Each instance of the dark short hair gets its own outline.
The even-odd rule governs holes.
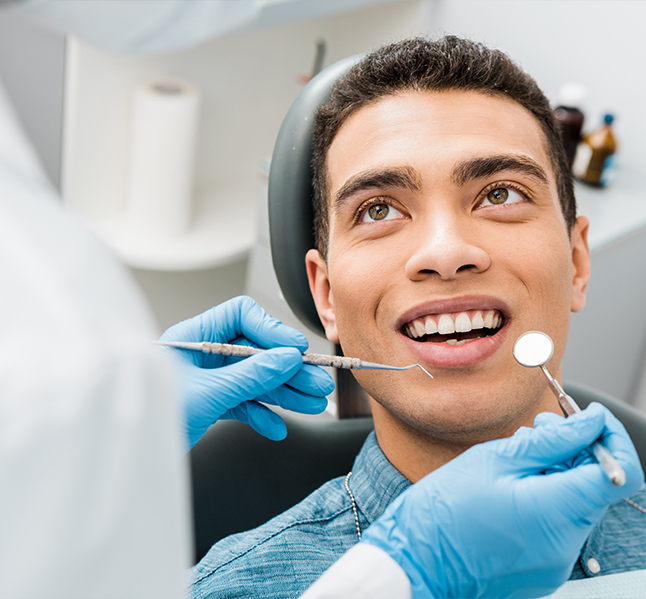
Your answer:
[[[474,91],[488,95],[505,97],[520,104],[536,118],[546,138],[546,148],[556,179],[557,189],[568,232],[576,222],[576,204],[573,181],[564,150],[559,127],[547,98],[534,80],[501,51],[488,48],[481,44],[454,36],[447,36],[435,41],[419,37],[387,45],[369,54],[354,66],[333,86],[329,100],[320,106],[316,114],[313,134],[314,150],[313,156],[314,218],[316,245],[322,256],[326,257],[329,232],[327,167],[326,162],[327,153],[336,135],[345,121],[358,110],[383,98],[405,91]]]

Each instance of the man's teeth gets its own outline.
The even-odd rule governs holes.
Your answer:
[[[415,339],[428,335],[438,333],[442,335],[448,335],[454,333],[463,333],[479,329],[497,329],[502,325],[503,319],[502,315],[495,310],[490,310],[483,313],[483,311],[476,311],[470,316],[465,312],[461,312],[454,317],[448,314],[443,314],[439,316],[428,316],[417,319],[405,325],[404,329],[408,336]],[[465,340],[447,339],[445,342],[451,345],[461,345],[471,340]]]

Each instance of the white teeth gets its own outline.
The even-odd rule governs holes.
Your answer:
[[[449,314],[441,314],[438,321],[436,317],[426,316],[425,318],[417,319],[405,325],[404,330],[407,335],[411,338],[416,339],[424,336],[438,333],[442,335],[448,335],[456,332],[463,333],[483,328],[496,329],[502,326],[504,318],[497,311],[493,310],[485,311],[484,318],[482,311],[476,311],[470,319],[467,312],[461,312],[455,318],[455,322]],[[455,340],[448,340],[452,346]]]
[[[438,328],[436,323],[434,319],[430,318],[427,318],[426,321],[425,326],[425,330],[426,334],[434,334],[438,332]]]
[[[449,339],[445,341],[445,343],[450,345],[454,346],[458,345],[458,343],[457,339]]]
[[[455,322],[455,332],[468,332],[472,330],[472,324],[470,319],[468,315],[464,312],[462,312],[456,317]]]
[[[449,334],[455,332],[455,326],[454,322],[449,315],[443,314],[440,318],[438,324],[438,332],[441,334]]]

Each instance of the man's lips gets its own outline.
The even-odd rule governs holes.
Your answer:
[[[452,367],[473,365],[486,359],[494,353],[502,344],[510,321],[509,310],[504,302],[495,298],[471,297],[456,298],[419,306],[407,311],[399,320],[399,331],[406,340],[406,344],[421,360],[430,365]]]

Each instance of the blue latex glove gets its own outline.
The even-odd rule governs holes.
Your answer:
[[[190,449],[214,422],[220,419],[234,419],[248,424],[258,432],[272,440],[280,440],[286,437],[286,428],[282,419],[259,401],[300,413],[315,414],[323,411],[327,405],[326,397],[335,387],[330,376],[319,367],[303,364],[301,354],[309,347],[305,336],[266,314],[254,300],[245,296],[232,299],[200,315],[170,327],[161,337],[162,341],[214,342],[239,344],[274,349],[243,359],[188,350],[169,349],[181,353],[180,387],[184,424]]]
[[[365,531],[362,541],[374,544],[384,550],[400,564],[409,577],[415,598],[540,597],[551,593],[568,579],[588,535],[610,505],[634,493],[643,485],[644,475],[635,449],[623,426],[608,410],[598,404],[591,404],[587,409],[566,419],[554,414],[541,414],[535,419],[535,429],[522,427],[513,437],[476,445],[415,484],[395,501],[378,521]],[[627,474],[627,484],[615,488],[586,449],[600,436]]]

